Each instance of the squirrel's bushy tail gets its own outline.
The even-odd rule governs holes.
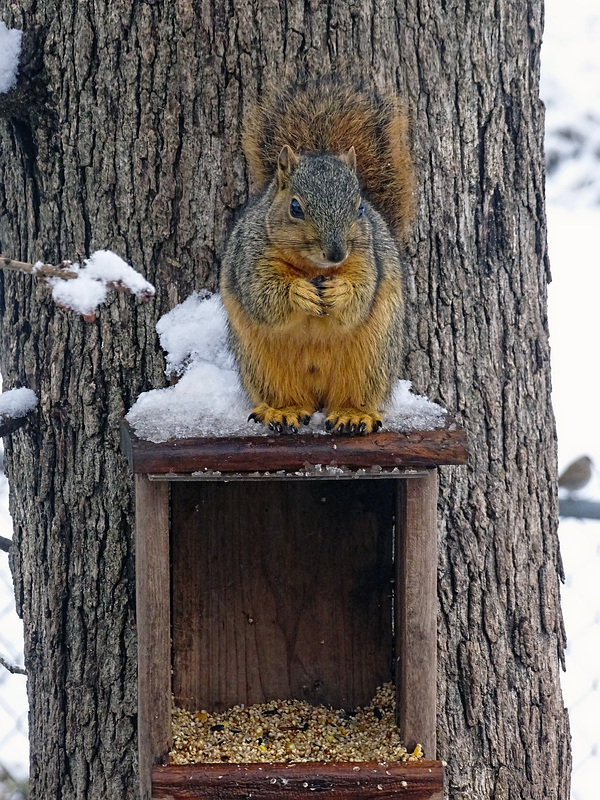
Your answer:
[[[354,146],[357,158],[357,170],[368,199],[387,221],[400,239],[405,238],[414,214],[414,172],[410,153],[408,116],[404,103],[394,96],[359,88],[332,79],[299,86],[291,85],[283,89],[271,89],[260,100],[247,119],[243,136],[243,147],[252,177],[260,189],[274,177],[279,153],[286,143],[296,151],[307,153],[326,152],[340,154]]]

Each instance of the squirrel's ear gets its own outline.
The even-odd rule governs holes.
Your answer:
[[[292,173],[299,161],[297,156],[289,145],[284,145],[278,156],[278,184],[280,189],[287,186]]]
[[[349,150],[341,155],[340,159],[349,166],[352,170],[356,171],[356,155],[354,146],[351,146]]]

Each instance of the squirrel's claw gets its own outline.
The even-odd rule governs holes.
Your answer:
[[[254,409],[247,419],[263,423],[268,426],[271,431],[277,434],[293,434],[298,433],[300,424],[308,425],[312,415],[305,409],[300,407],[290,406],[282,408],[274,408],[265,403],[262,403]]]
[[[383,421],[377,412],[366,412],[361,409],[349,408],[345,408],[329,412],[325,422],[326,430],[331,431],[335,434],[362,435],[376,432],[383,426]]]

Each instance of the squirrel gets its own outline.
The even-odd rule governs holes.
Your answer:
[[[326,429],[335,433],[367,434],[382,428],[382,409],[399,374],[403,354],[404,326],[403,273],[400,249],[412,220],[414,175],[408,140],[409,124],[404,104],[394,96],[328,81],[272,91],[253,109],[243,131],[242,147],[259,193],[249,203],[231,233],[222,262],[220,290],[228,318],[229,344],[238,366],[241,382],[255,408],[248,417],[278,433],[297,433],[301,424],[308,424],[314,411],[324,410]]]

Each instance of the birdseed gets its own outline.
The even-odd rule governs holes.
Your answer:
[[[389,682],[378,689],[371,703],[355,710],[336,710],[323,706],[314,706],[302,701],[280,700],[248,706],[238,705],[222,713],[209,714],[205,711],[189,712],[177,707],[173,708],[173,748],[169,755],[170,763],[179,765],[195,763],[246,763],[332,761],[337,762],[385,761],[402,762],[419,760],[423,754],[419,744],[411,754],[403,747],[395,720],[395,690]]]

